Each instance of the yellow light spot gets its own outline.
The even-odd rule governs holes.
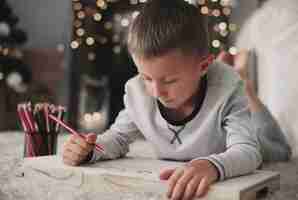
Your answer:
[[[8,48],[4,48],[3,51],[3,55],[6,56],[9,54],[9,49]]]
[[[82,22],[79,20],[75,20],[74,23],[74,27],[78,28],[82,26]]]
[[[197,1],[199,5],[204,5],[206,3],[205,0],[199,0]]]
[[[79,46],[79,42],[77,41],[72,41],[71,44],[71,48],[73,49],[77,49]]]
[[[216,17],[218,17],[222,14],[221,13],[219,9],[215,9],[212,11],[212,15]]]
[[[102,118],[101,114],[98,112],[94,112],[93,115],[93,119],[96,121],[100,121]]]
[[[227,29],[227,23],[225,22],[220,22],[219,24],[219,28],[220,30],[224,30]]]
[[[77,28],[76,34],[80,37],[84,35],[85,34],[85,30],[83,28],[79,28],[78,30]]]
[[[229,48],[229,53],[232,55],[236,55],[238,53],[238,49],[235,47],[233,46]]]
[[[121,47],[118,45],[114,47],[113,50],[114,53],[117,54],[121,53]]]
[[[73,5],[73,9],[76,11],[83,9],[82,8],[82,4],[80,3],[76,3]]]
[[[106,22],[104,25],[105,29],[110,30],[112,29],[113,25],[111,22]]]
[[[94,44],[95,42],[94,38],[92,37],[88,37],[86,40],[86,44],[90,46]]]
[[[221,36],[226,37],[228,35],[229,31],[225,30],[221,30],[220,33]]]
[[[90,61],[94,61],[96,58],[96,54],[93,52],[89,52],[88,55],[88,60]]]
[[[205,15],[208,15],[209,13],[209,8],[207,6],[203,6],[201,9],[201,13]]]
[[[229,24],[229,30],[233,32],[237,31],[237,27],[238,28],[236,24]]]
[[[222,43],[218,40],[213,40],[212,42],[212,46],[216,48],[219,48],[221,44]]]
[[[130,0],[130,4],[133,5],[134,5],[138,4],[138,0]]]
[[[85,12],[81,11],[80,10],[77,14],[77,17],[80,19],[84,19],[86,16]]]
[[[130,23],[128,19],[126,18],[125,18],[121,20],[121,24],[123,27],[127,27],[129,24]]]
[[[96,5],[100,8],[104,7],[106,3],[104,0],[97,0],[96,3]]]
[[[102,17],[103,16],[99,13],[97,13],[93,15],[93,19],[96,21],[101,21]]]
[[[223,14],[227,16],[229,16],[230,15],[232,10],[229,8],[225,7],[224,9],[223,7]]]
[[[132,17],[133,19],[137,17],[140,13],[139,11],[135,11],[132,13]]]
[[[88,113],[84,115],[84,119],[87,123],[88,122],[92,121],[92,115]]]

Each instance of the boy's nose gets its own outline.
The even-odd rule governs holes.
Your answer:
[[[154,83],[152,87],[152,93],[153,97],[157,98],[162,97],[164,96],[164,92],[165,93],[160,85],[156,83]]]

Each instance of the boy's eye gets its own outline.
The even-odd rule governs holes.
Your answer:
[[[164,80],[163,83],[166,84],[170,84],[174,83],[178,81],[177,79],[173,79],[169,80]]]
[[[140,77],[145,81],[151,81],[151,79],[143,76]]]

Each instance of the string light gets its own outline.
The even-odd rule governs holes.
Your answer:
[[[227,29],[227,23],[225,22],[221,22],[221,24],[220,22],[218,26],[220,30],[224,30]]]
[[[212,11],[212,15],[216,17],[218,17],[222,14],[221,13],[219,9],[215,9]]]
[[[209,8],[207,6],[203,6],[201,9],[201,13],[205,15],[208,15],[209,13]]]
[[[231,13],[231,9],[227,7],[224,7],[222,12],[223,12],[224,15],[229,16]]]
[[[231,6],[231,0],[221,0],[220,3],[223,7]]]
[[[229,24],[229,30],[233,32],[237,31],[237,25],[235,24],[231,24],[233,23]]]
[[[86,44],[90,46],[92,46],[95,42],[94,38],[92,37],[88,37],[86,40]]]
[[[86,17],[85,12],[81,11],[80,10],[77,14],[77,17],[80,19],[84,19]]]
[[[92,115],[88,113],[84,115],[84,120],[87,122],[92,120]]]
[[[222,30],[221,29],[220,34],[222,37],[225,37],[230,33],[226,30]]]
[[[104,28],[107,30],[111,30],[113,26],[112,22],[105,22],[104,24]]]
[[[118,45],[113,48],[113,52],[116,54],[120,54],[121,52],[121,47]]]
[[[82,26],[82,22],[79,20],[75,20],[74,23],[74,27],[78,28]]]
[[[221,44],[222,43],[218,40],[213,40],[212,42],[212,46],[215,48],[219,48]]]
[[[129,26],[129,20],[126,18],[125,18],[121,20],[121,24],[124,28],[125,27]]]
[[[77,49],[79,46],[79,42],[77,41],[72,41],[71,44],[71,48],[73,49]]]
[[[2,52],[4,56],[7,56],[9,53],[9,49],[8,48],[4,48]]]
[[[93,15],[93,18],[94,20],[99,22],[100,20],[101,22],[102,16],[100,13],[97,13]]]
[[[81,1],[83,0],[73,0],[73,10],[76,12],[74,21],[73,23],[75,36],[77,37],[71,43],[71,48],[76,49],[80,47],[84,42],[87,46],[100,45],[104,45],[110,41],[117,45],[112,48],[112,51],[116,54],[121,53],[121,45],[119,44],[121,39],[119,34],[113,34],[109,36],[100,35],[96,33],[91,35],[84,27],[83,21],[86,17],[91,16],[94,21],[102,23],[103,28],[108,31],[115,30],[116,32],[121,30],[129,25],[131,21],[139,15],[139,11],[135,10],[124,16],[118,13],[114,13],[112,21],[104,21],[104,17],[102,12],[108,8],[110,3],[118,2],[118,0],[96,0],[93,7],[89,6],[85,8],[83,3]],[[218,17],[230,16],[232,11],[232,6],[235,5],[236,0],[195,0],[199,6],[200,12],[204,15],[211,16],[218,18],[217,21],[222,19]],[[234,24],[228,23],[223,18],[222,22],[216,22],[217,24],[213,26],[214,32],[218,34],[218,36],[224,37],[228,36],[230,32],[236,31],[238,27]],[[218,48],[222,46],[222,42],[221,39],[214,39],[210,41],[213,48]],[[129,0],[129,5],[136,5],[139,3],[146,3],[148,0]],[[87,54],[88,56],[88,60],[93,61],[96,57],[94,52],[91,52]]]
[[[73,9],[76,11],[78,11],[82,9],[82,4],[80,3],[76,3],[73,5]]]
[[[93,52],[89,52],[88,55],[88,60],[90,61],[94,61],[96,58],[96,54]]]
[[[236,55],[238,53],[238,49],[235,47],[233,46],[229,48],[229,53],[232,55]]]
[[[130,0],[130,4],[133,5],[134,5],[138,4],[138,0]]]
[[[198,0],[198,4],[200,5],[204,5],[206,3],[205,0]]]
[[[85,30],[83,28],[79,28],[78,30],[77,28],[76,34],[80,37],[81,37],[85,34]]]
[[[96,3],[96,4],[99,8],[103,8],[106,4],[104,0],[97,0]]]
[[[139,11],[135,11],[132,13],[132,17],[133,19],[137,17],[140,13]]]

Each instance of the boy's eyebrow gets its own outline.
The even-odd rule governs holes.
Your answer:
[[[172,78],[176,78],[174,79],[178,78],[178,75],[177,74],[174,74],[166,76],[162,77],[159,77],[158,79],[163,81],[164,80],[171,79]],[[145,74],[141,73],[139,73],[141,76],[151,78],[151,77]]]

